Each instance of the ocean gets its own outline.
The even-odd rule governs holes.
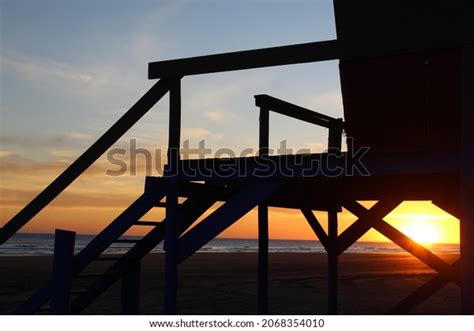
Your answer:
[[[23,256],[32,255],[52,255],[54,246],[54,234],[17,234],[0,247],[0,255],[6,256],[7,255]],[[222,253],[239,252],[258,252],[258,241],[255,239],[223,239],[219,238],[213,240],[203,247],[198,252]],[[319,241],[285,240],[270,240],[269,245],[269,252],[299,253],[320,252],[325,252]],[[349,248],[347,252],[354,253],[403,253],[404,251],[395,244],[387,242],[358,242]],[[429,249],[436,253],[459,253],[459,244],[430,244]],[[113,245],[104,252],[106,254],[120,254],[126,252],[130,244],[124,244],[118,243]],[[90,235],[77,235],[76,240],[76,253],[87,245],[94,236]],[[162,253],[162,243],[154,248],[152,252]],[[139,237],[129,236],[130,239],[139,239]]]

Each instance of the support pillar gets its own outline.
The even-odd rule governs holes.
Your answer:
[[[328,212],[328,245],[327,249],[328,261],[328,314],[337,314],[338,277],[338,248],[337,244],[338,234],[338,224],[337,211],[334,207],[334,209]]]
[[[179,181],[178,177],[180,139],[181,115],[181,97],[180,78],[174,78],[170,80],[170,100],[169,104],[170,108],[169,129],[168,164],[165,174],[167,178],[166,215],[165,238],[165,283],[164,314],[177,314],[177,297],[178,267],[177,250],[178,228],[178,189]]]
[[[462,166],[460,178],[460,255],[460,271],[461,305],[463,314],[474,314],[474,226],[474,145],[463,150],[461,158],[461,162]]]
[[[268,207],[262,204],[258,206],[258,277],[258,305],[257,314],[268,314],[268,241],[269,243],[268,234]]]
[[[461,120],[463,144],[460,155],[460,245],[461,258],[460,269],[461,305],[463,314],[474,314],[474,207],[474,133],[473,129],[474,117],[474,44],[464,46],[463,66],[462,116]]]
[[[328,212],[328,245],[327,249],[328,263],[328,314],[337,314],[338,278],[338,257],[339,253],[338,244],[338,207],[335,202],[332,207]],[[340,118],[332,122],[329,128],[328,145],[328,153],[341,153],[342,143],[343,122]]]
[[[258,285],[257,314],[268,314],[268,249],[269,241],[268,218],[268,206],[265,204],[259,204],[258,209]],[[268,155],[269,137],[269,111],[262,108],[260,109],[259,144],[259,156]]]
[[[474,243],[474,188],[466,186],[465,184],[461,183],[460,201],[461,205],[460,236],[460,241],[461,263],[460,270],[461,292],[462,314],[474,314]]]

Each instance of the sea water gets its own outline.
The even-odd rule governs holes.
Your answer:
[[[12,237],[4,244],[0,246],[0,255],[49,255],[53,254],[54,246],[54,234],[34,234],[20,233]],[[240,252],[258,252],[258,241],[255,239],[230,239],[218,238],[211,241],[199,250],[199,252],[221,253]],[[324,248],[319,241],[303,240],[269,240],[269,252],[294,253],[324,252]],[[404,251],[395,244],[388,242],[357,242],[349,248],[347,252],[354,253],[403,253]],[[432,252],[447,253],[459,253],[459,244],[431,244],[427,246]],[[121,254],[126,252],[132,245],[131,244],[115,243],[103,253],[114,254]],[[84,248],[95,236],[89,235],[77,235],[75,247],[77,252]],[[162,243],[154,248],[152,252],[163,253]],[[140,237],[129,236],[128,239],[139,239]]]

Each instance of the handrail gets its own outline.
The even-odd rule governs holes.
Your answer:
[[[160,80],[144,95],[107,131],[74,162],[40,193],[0,229],[0,246],[4,243],[22,227],[28,222],[65,189],[91,165],[109,148],[121,137],[161,99],[169,90],[169,79]]]
[[[0,245],[5,242],[67,187],[95,161],[170,90],[169,79],[173,77],[182,77],[191,75],[266,67],[341,59],[364,59],[383,56],[417,52],[426,50],[460,46],[466,44],[466,40],[459,38],[455,40],[448,40],[441,43],[430,40],[414,40],[404,41],[402,45],[395,44],[390,41],[377,40],[349,41],[331,40],[309,43],[267,48],[173,60],[155,62],[149,63],[148,75],[150,79],[162,78],[102,136],[71,165],[37,196],[0,229]],[[343,122],[339,120],[335,124],[340,126]],[[339,138],[334,135],[336,143]]]
[[[337,119],[294,104],[282,100],[265,94],[260,95],[255,95],[255,105],[260,108],[266,109],[286,116],[310,123],[329,128],[337,121],[342,121],[342,119]]]
[[[268,95],[263,94],[254,96],[256,106],[260,108],[259,147],[259,155],[266,154],[268,153],[269,130],[269,111],[276,112],[286,116],[310,123],[324,127],[329,129],[328,142],[328,151],[341,150],[342,140],[342,135],[344,128],[344,122],[342,118],[334,118],[311,110],[300,106],[295,105]]]

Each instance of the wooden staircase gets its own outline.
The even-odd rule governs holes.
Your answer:
[[[162,206],[160,202],[166,195],[166,178],[154,178],[143,194],[100,233],[81,251],[73,259],[73,279],[91,279],[86,288],[70,290],[70,305],[65,311],[72,314],[80,313],[115,282],[123,278],[136,267],[147,254],[165,239],[166,218],[160,222],[141,221],[140,218],[153,208]],[[195,190],[194,194],[178,205],[178,236],[179,240],[178,263],[182,262],[264,200],[280,187],[281,182],[277,181],[268,182],[253,182],[249,183],[236,192],[222,205],[189,231],[190,226],[214,204],[219,198],[212,194],[203,194],[208,192],[205,184],[194,184]],[[14,314],[30,314],[46,312],[55,313],[46,305],[51,299],[55,284],[52,276],[41,289],[37,291],[15,310]],[[122,236],[125,232],[135,226],[148,226],[152,228],[146,235],[139,239],[127,239]],[[112,256],[102,253],[114,243],[127,243],[131,245],[127,252],[121,256]],[[104,273],[86,273],[86,269],[91,263],[112,262]],[[123,306],[127,307],[128,298],[122,298],[122,309],[122,313],[138,313],[138,310],[127,311]],[[139,279],[134,286],[139,289]],[[199,188],[203,189],[201,193]]]
[[[151,193],[147,191],[134,202],[100,233],[80,252],[74,257],[73,264],[73,276],[80,276],[81,272],[94,261],[101,261],[101,254],[111,245],[119,239],[128,230],[135,225],[137,221],[155,206],[156,202],[158,202],[165,196],[165,192],[166,185],[162,185],[162,190]],[[40,289],[36,292],[26,301],[17,308],[15,313],[20,314],[31,314],[37,311],[50,299],[52,290],[54,285],[51,279]],[[120,275],[120,271],[123,271],[124,261],[129,261],[134,255],[125,254],[122,258],[118,259],[113,265],[119,267],[112,269]],[[161,222],[159,226],[154,226],[156,231],[163,232],[163,225]],[[138,242],[133,247],[138,247]],[[128,259],[123,260],[127,255]],[[106,274],[111,276],[111,273]]]
[[[157,206],[159,202],[165,195],[166,185],[156,185],[162,189],[146,192],[131,205],[99,234],[80,252],[74,257],[73,266],[74,278],[90,278],[91,280],[88,286],[81,291],[75,291],[77,295],[72,298],[69,313],[79,313],[84,309],[96,298],[125,274],[131,265],[138,262],[154,248],[164,240],[166,219],[160,222],[140,221],[140,218],[153,208]],[[179,224],[179,234],[183,233],[207,210],[215,203],[215,199],[201,195],[189,198],[179,205],[178,211],[181,222]],[[54,285],[51,279],[15,310],[15,314],[30,314],[45,311],[44,306],[51,298],[52,289]],[[122,235],[133,226],[147,226],[152,227],[151,231],[140,239],[135,240],[123,239]],[[121,256],[113,256],[101,254],[114,243],[128,243],[132,244],[129,250]],[[93,263],[108,262],[113,262],[104,273],[93,274],[84,272],[85,268]],[[159,178],[157,182],[163,184],[164,179]]]

